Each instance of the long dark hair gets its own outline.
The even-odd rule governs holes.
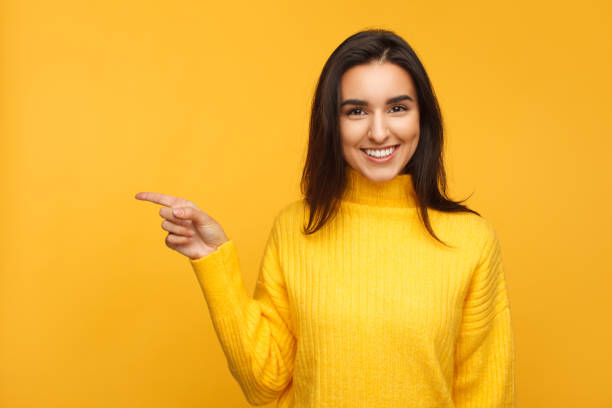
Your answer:
[[[446,192],[447,185],[442,154],[443,150],[443,123],[440,110],[434,91],[424,67],[414,51],[406,41],[392,31],[381,29],[371,29],[355,33],[342,42],[333,52],[323,67],[312,102],[307,157],[302,173],[301,190],[309,210],[308,225],[303,227],[303,234],[313,234],[335,217],[348,181],[345,172],[345,159],[342,152],[339,124],[341,78],[345,71],[354,66],[374,61],[394,63],[409,73],[416,87],[420,119],[420,134],[417,148],[409,162],[400,173],[412,175],[419,216],[432,236],[441,243],[448,246],[433,233],[428,214],[428,208],[446,212],[469,212],[480,215],[466,206],[449,199]]]

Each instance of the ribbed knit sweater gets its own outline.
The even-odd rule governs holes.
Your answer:
[[[231,238],[205,257],[190,261],[204,294],[212,321],[232,374],[250,404],[261,405],[277,400],[276,407],[309,408],[420,408],[515,407],[515,351],[508,293],[498,237],[490,221],[472,213],[449,213],[428,209],[434,233],[454,248],[446,247],[432,237],[418,218],[411,175],[401,174],[386,182],[373,182],[347,165],[348,182],[338,215],[313,235],[303,235],[300,230],[308,212],[302,199],[286,204],[275,216],[259,268],[253,296],[249,295],[244,283],[235,242]]]

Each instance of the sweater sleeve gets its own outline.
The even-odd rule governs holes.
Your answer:
[[[244,283],[235,242],[231,239],[222,244],[213,252],[202,258],[190,260],[208,305],[209,313],[226,358],[231,374],[238,382],[248,402],[253,405],[263,405],[279,398],[292,380],[296,348],[296,340],[292,323],[287,292],[279,259],[280,230],[279,218],[277,214],[265,247],[259,270],[253,297],[248,296]]]
[[[512,323],[507,289],[499,240],[492,226],[488,223],[488,236],[480,259],[473,273],[463,308],[462,322],[455,349],[455,372],[453,388],[453,399],[457,408],[512,408],[516,406],[515,374],[515,353]]]

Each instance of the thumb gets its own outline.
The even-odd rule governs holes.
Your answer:
[[[218,247],[228,240],[227,236],[220,225],[209,215],[197,208],[189,207],[178,207],[173,209],[173,214],[180,219],[187,219],[192,220],[193,226],[195,227],[204,243],[209,246]]]
[[[189,207],[177,207],[173,209],[173,215],[180,219],[191,220],[197,225],[207,225],[210,221],[210,217],[203,212],[197,209],[187,206]]]

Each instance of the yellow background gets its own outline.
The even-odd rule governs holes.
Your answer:
[[[611,290],[610,152],[611,138],[612,11],[609,1],[424,2],[324,1],[288,2],[47,1],[5,0],[0,9],[2,32],[0,75],[2,232],[0,242],[0,406],[4,408],[39,407],[243,407],[249,406],[229,371],[208,314],[207,306],[187,258],[165,246],[158,205],[134,199],[139,191],[152,191],[189,198],[219,221],[238,246],[246,285],[251,292],[272,218],[281,206],[299,197],[299,177],[305,158],[310,100],[323,63],[342,40],[360,29],[379,27],[396,31],[414,47],[429,73],[441,105],[447,131],[446,160],[452,198],[462,199],[474,193],[467,203],[492,221],[501,239],[510,295],[517,350],[518,407],[611,407],[610,367],[612,363]]]

